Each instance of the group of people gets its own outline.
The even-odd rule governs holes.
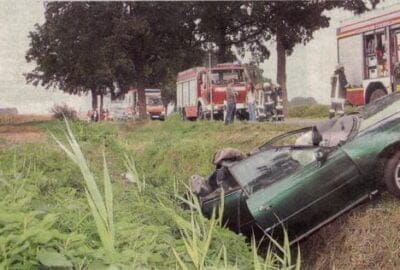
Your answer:
[[[264,83],[262,90],[256,91],[253,85],[246,95],[246,100],[249,116],[249,121],[255,121],[258,115],[259,118],[263,118],[268,121],[273,120],[279,121],[284,120],[282,97],[282,88],[278,85],[272,85],[269,83]],[[344,116],[344,105],[346,97],[346,88],[348,87],[348,83],[345,74],[343,65],[338,64],[336,67],[331,79],[331,107],[329,111],[329,118],[332,118],[336,116]],[[226,110],[225,125],[233,123],[236,112],[236,93],[233,88],[234,81],[232,80],[228,85],[226,91]]]
[[[271,120],[275,120],[280,121],[284,119],[282,99],[282,90],[278,84],[274,86],[269,83],[264,83],[261,90],[256,91],[253,84],[250,89],[246,94],[246,101],[249,117],[249,121],[256,121],[257,117],[262,118],[268,121]],[[231,81],[228,85],[226,89],[226,111],[225,124],[227,125],[233,123],[236,112],[236,93],[233,88],[234,81]]]
[[[100,110],[100,114],[97,109],[93,109],[95,110],[89,110],[87,113],[87,121],[90,122],[106,121],[109,120],[109,113],[108,109],[106,110]]]

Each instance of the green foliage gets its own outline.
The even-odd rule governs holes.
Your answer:
[[[312,105],[293,105],[288,108],[289,117],[294,118],[324,118],[328,116],[329,114],[329,105],[325,105],[316,104]]]
[[[40,250],[37,255],[37,258],[39,262],[43,265],[47,267],[60,267],[64,268],[66,267],[70,268],[73,266],[71,262],[65,258],[66,257],[59,253],[54,251]]]
[[[174,250],[184,265],[191,269],[196,265],[216,269],[252,269],[254,264],[253,252],[243,237],[221,227],[220,222],[206,219],[194,207],[192,211],[183,211],[180,200],[175,197],[185,192],[185,181],[193,173],[208,175],[212,169],[210,159],[213,152],[222,146],[235,146],[247,152],[272,136],[291,128],[283,125],[235,123],[227,128],[219,122],[185,122],[173,117],[164,122],[114,123],[103,123],[89,124],[81,122],[70,122],[70,131],[76,136],[76,142],[72,137],[68,138],[74,147],[67,149],[74,160],[69,159],[52,138],[44,143],[9,145],[1,140],[0,145],[0,252],[1,269],[17,269],[46,268],[53,264],[64,265],[71,263],[75,269],[100,269],[111,266],[123,269],[168,269],[180,267]],[[61,121],[51,121],[47,123],[38,123],[36,127],[55,135],[63,145],[68,145],[68,139],[63,137],[65,130],[65,123]],[[107,257],[111,248],[102,242],[106,233],[113,236],[114,253],[112,258]],[[96,221],[104,226],[108,230],[99,230]],[[130,172],[134,177],[132,182],[125,177]],[[93,200],[92,206],[88,204],[88,198],[101,197]],[[98,213],[99,218],[93,219],[93,212]],[[81,174],[79,168],[83,169],[85,175]],[[107,166],[103,157],[107,156]]]
[[[71,160],[75,162],[79,167],[85,181],[85,189],[86,195],[91,211],[93,218],[94,218],[98,233],[106,253],[107,260],[113,261],[115,252],[114,245],[115,232],[114,228],[113,211],[113,198],[110,178],[104,154],[103,153],[104,161],[104,188],[105,192],[104,199],[100,193],[98,187],[80,148],[67,122],[67,140],[71,149],[71,151],[57,139],[54,137],[59,146],[61,147]]]
[[[111,93],[112,97],[126,93],[131,86],[141,89],[149,86],[162,88],[176,78],[176,73],[193,65],[198,64],[202,57],[199,43],[195,41],[194,30],[195,25],[190,3],[158,2],[51,2],[45,4],[45,21],[43,25],[35,25],[35,30],[29,33],[30,47],[26,54],[26,61],[36,63],[36,67],[26,75],[27,82],[36,85],[40,84],[47,87],[57,86],[61,90],[73,94],[92,92],[92,106],[97,107],[97,95]],[[116,89],[122,90],[117,93]]]
[[[330,106],[328,105],[315,104],[311,105],[290,105],[288,109],[289,117],[294,118],[310,118],[314,119],[325,118],[329,115],[329,110]],[[358,111],[360,107],[346,106],[345,107],[345,113],[347,114],[354,113]]]
[[[72,120],[76,120],[78,119],[77,114],[77,112],[72,108],[65,104],[61,105],[54,105],[51,110],[52,113],[54,118],[60,120],[67,119]]]

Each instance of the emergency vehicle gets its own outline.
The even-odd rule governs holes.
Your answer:
[[[248,64],[224,63],[212,67],[210,71],[205,67],[196,67],[180,72],[177,78],[177,109],[181,114],[184,119],[197,119],[210,118],[212,111],[214,119],[223,120],[225,107],[225,95],[227,86],[230,81],[234,80],[233,89],[236,94],[236,101],[237,117],[245,120],[248,116],[246,101],[246,95],[251,87],[258,87],[262,78],[260,70],[254,65]]]
[[[146,111],[150,119],[154,120],[158,119],[159,120],[165,120],[165,108],[162,102],[161,94],[161,90],[159,89],[145,89],[146,105]]]
[[[161,89],[146,88],[145,90],[146,112],[148,117],[153,120],[165,120],[165,108],[162,102]],[[112,102],[118,104],[118,107],[123,108],[123,112],[130,118],[139,118],[139,105],[140,107],[138,91],[139,90],[132,88],[125,94],[123,99]]]
[[[400,58],[400,5],[395,5],[384,9],[376,10],[343,22],[337,30],[337,59],[339,64],[343,65],[348,84],[346,95],[346,101],[351,104],[356,106],[366,104],[384,95],[400,89],[397,85],[395,74],[395,66],[399,68]]]

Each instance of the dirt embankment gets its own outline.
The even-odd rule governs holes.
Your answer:
[[[354,270],[377,269],[400,269],[400,201],[389,194],[384,195],[362,205],[341,217],[319,231],[301,244],[302,260],[302,269],[314,269],[323,270],[327,269]]]
[[[30,126],[6,125],[4,126],[0,126],[0,139],[4,139],[6,142],[17,143],[37,143],[42,142],[45,140],[46,136],[44,133],[37,128]]]
[[[33,123],[48,121],[52,119],[52,115],[38,115],[16,114],[0,114],[0,140],[4,140],[11,143],[39,143],[45,141],[46,135],[38,128],[37,128],[30,124]]]

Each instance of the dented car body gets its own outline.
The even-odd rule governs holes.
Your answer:
[[[400,196],[400,93],[395,93],[375,101],[366,106],[357,113],[328,121],[314,126],[293,131],[279,136],[258,147],[254,152],[245,157],[238,155],[229,156],[225,159],[220,157],[216,163],[216,170],[202,185],[203,189],[197,187],[195,191],[200,201],[204,215],[211,216],[212,211],[221,204],[221,193],[224,201],[224,222],[234,231],[250,234],[256,231],[278,235],[283,227],[287,229],[291,243],[297,242],[352,208],[375,195],[383,184],[395,196]]]

